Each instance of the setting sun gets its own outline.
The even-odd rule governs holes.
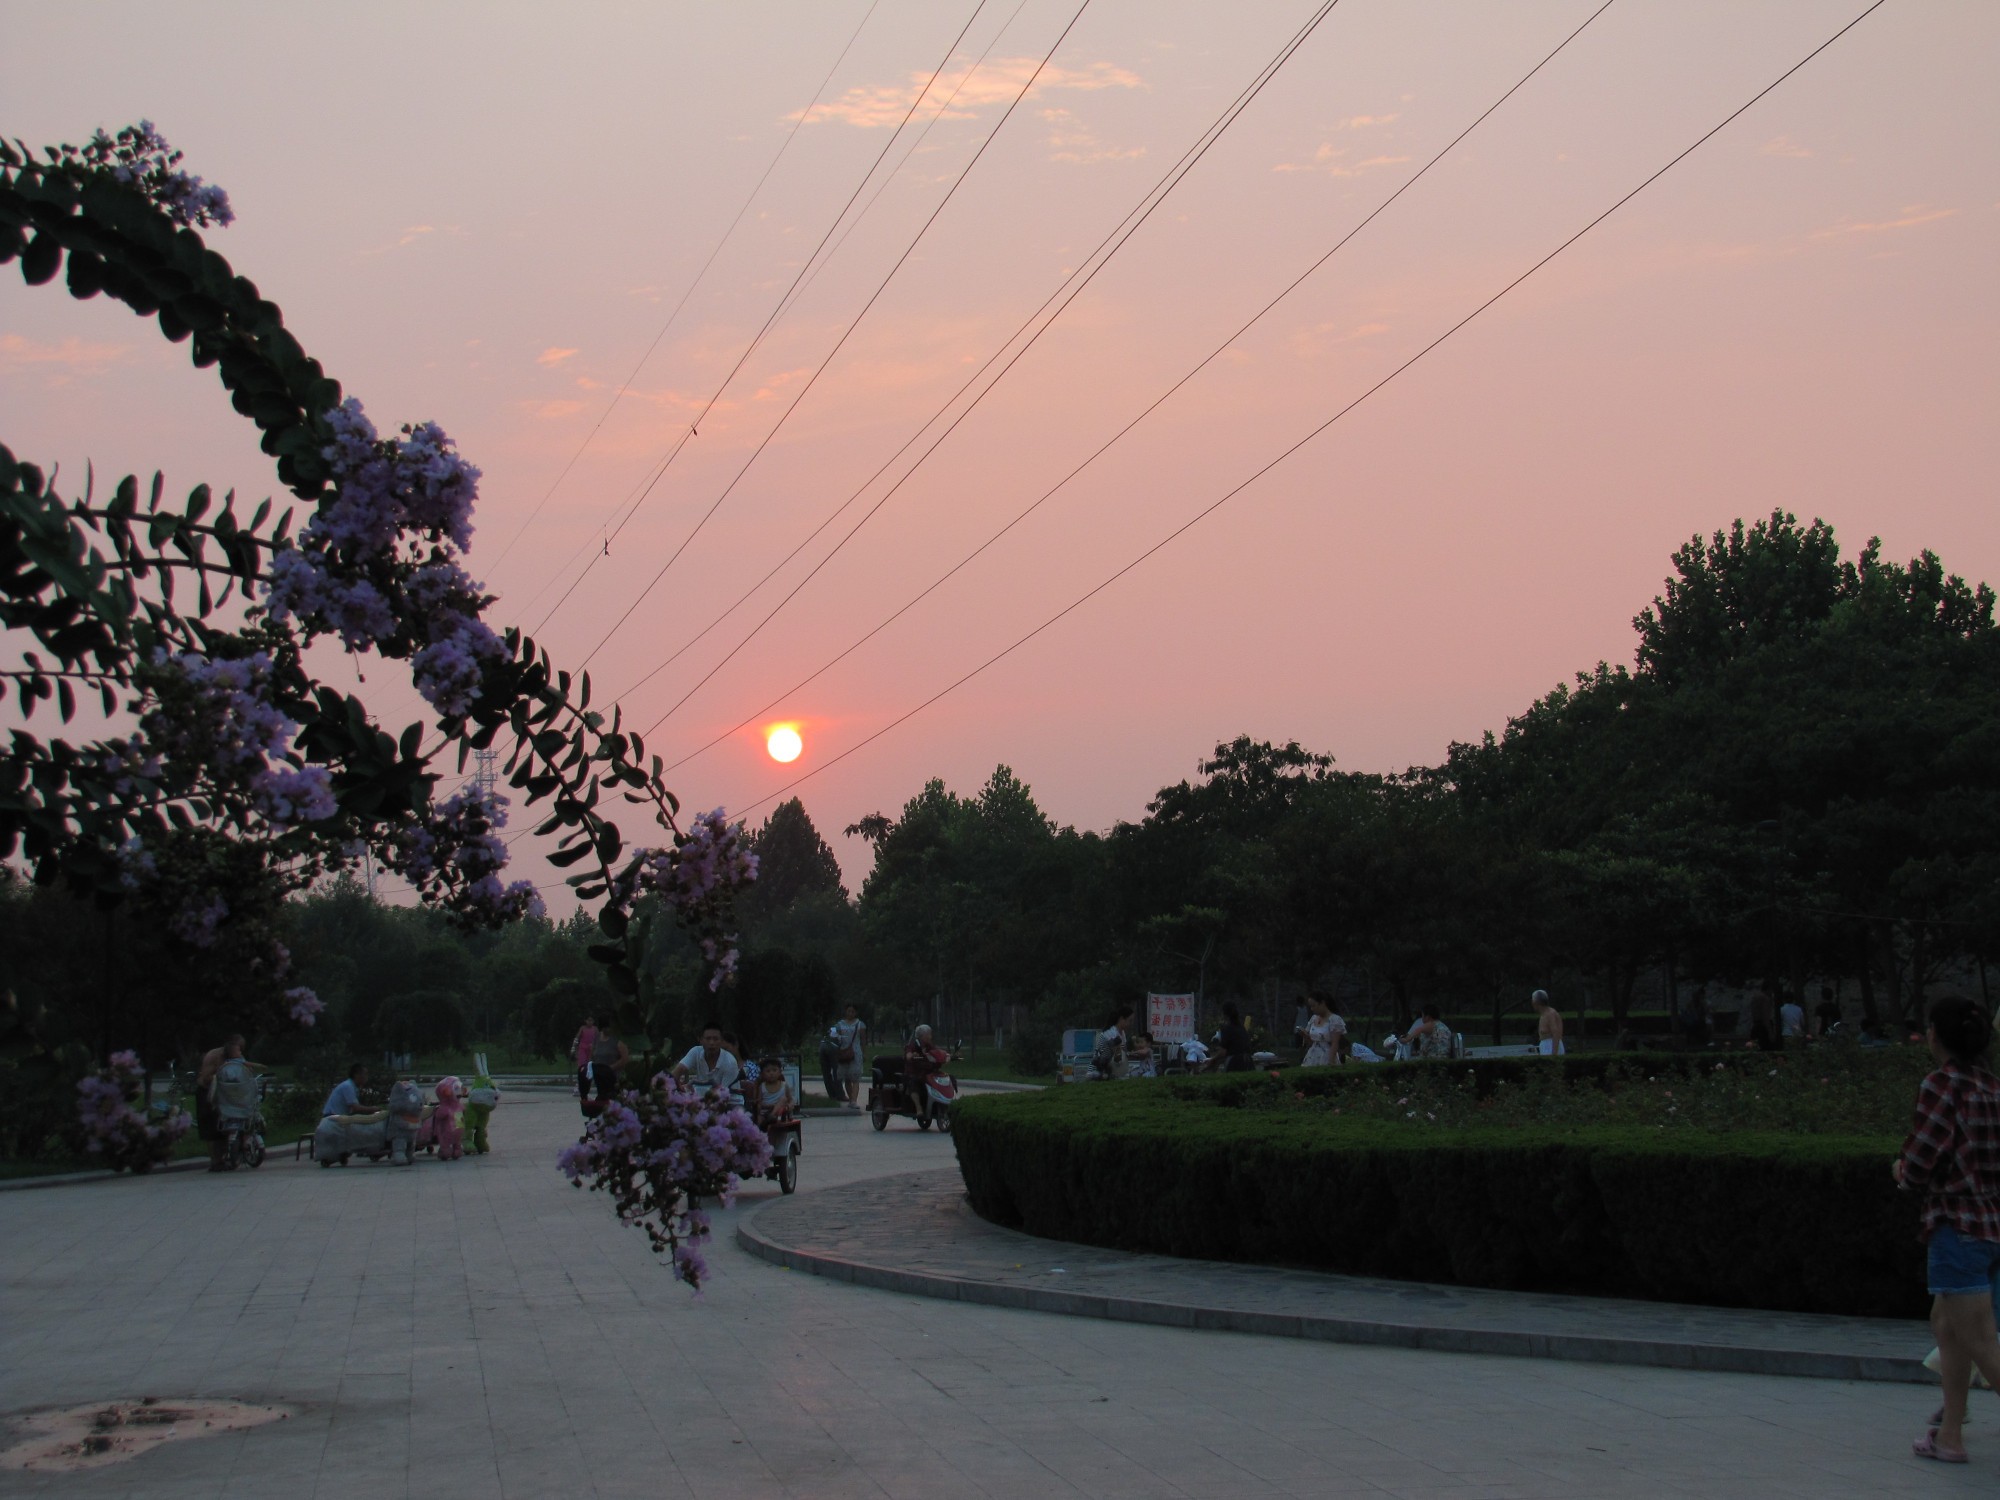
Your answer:
[[[792,762],[801,754],[803,747],[802,737],[795,726],[783,724],[768,730],[766,742],[768,752],[773,759],[782,763]]]

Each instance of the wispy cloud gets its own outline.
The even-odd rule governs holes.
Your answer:
[[[129,362],[134,351],[131,344],[87,342],[71,335],[58,343],[43,343],[18,334],[0,334],[0,375],[37,371],[43,373],[50,385],[65,385],[77,380],[96,376],[115,366]]]
[[[572,399],[538,400],[529,399],[518,402],[518,406],[533,416],[543,419],[558,419],[570,416],[585,409],[586,402]]]
[[[377,256],[418,243],[438,233],[459,233],[458,226],[446,226],[442,228],[427,223],[407,227],[397,239],[390,243],[363,250],[361,254],[368,256]]]
[[[1294,354],[1303,358],[1314,357],[1338,346],[1362,342],[1378,337],[1391,329],[1390,322],[1377,320],[1349,326],[1333,323],[1324,323],[1298,329],[1291,335],[1289,342]]]
[[[1795,141],[1787,135],[1780,135],[1767,142],[1759,148],[1761,153],[1766,155],[1791,158],[1810,158],[1814,154],[1811,149]]]
[[[1097,162],[1132,159],[1146,155],[1146,147],[1115,147],[1100,141],[1072,111],[1058,106],[1041,110],[1041,117],[1050,127],[1048,138],[1052,160],[1076,164],[1092,164]]]
[[[1293,163],[1277,163],[1271,170],[1279,172],[1321,172],[1337,178],[1355,177],[1381,167],[1405,163],[1412,159],[1405,155],[1376,154],[1358,161],[1346,160],[1353,154],[1350,148],[1337,147],[1327,143],[1320,146],[1310,161]]]
[[[920,113],[928,113],[949,97],[953,101],[944,118],[975,119],[982,109],[1012,101],[1034,73],[1040,59],[1021,57],[990,60],[975,69],[970,66],[942,71],[926,95]],[[784,117],[789,121],[803,119],[808,124],[837,121],[861,128],[890,128],[900,123],[924,86],[927,75],[913,72],[907,84],[859,85],[836,99]],[[1043,68],[1028,96],[1032,98],[1058,90],[1081,91],[1145,87],[1138,75],[1107,61],[1072,68],[1052,64]]]
[[[1879,221],[1851,222],[1816,231],[1812,238],[1821,239],[1853,234],[1873,234],[1912,228],[1944,220],[1958,214],[1958,208],[1931,209],[1926,205],[1911,205],[1902,209],[1897,217]]]
[[[578,354],[580,350],[576,348],[549,347],[536,357],[536,364],[546,367],[553,367],[559,365]]]

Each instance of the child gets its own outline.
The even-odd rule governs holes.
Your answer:
[[[754,1115],[760,1125],[766,1126],[791,1119],[796,1105],[783,1070],[781,1060],[774,1056],[761,1060],[755,1080],[745,1084],[747,1093],[753,1091],[752,1100]]]
[[[1128,1078],[1149,1078],[1157,1076],[1157,1072],[1152,1049],[1152,1039],[1149,1033],[1139,1032],[1132,1039],[1128,1049],[1124,1076]]]

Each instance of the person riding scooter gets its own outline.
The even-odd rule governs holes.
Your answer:
[[[918,1121],[927,1123],[930,1118],[930,1091],[925,1087],[926,1079],[950,1063],[949,1053],[933,1044],[931,1026],[919,1024],[904,1050],[904,1076],[907,1094],[915,1103]]]

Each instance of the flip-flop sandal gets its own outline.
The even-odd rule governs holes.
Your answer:
[[[1942,1446],[1938,1443],[1934,1432],[1927,1432],[1925,1436],[1912,1442],[1913,1455],[1918,1457],[1950,1464],[1964,1464],[1969,1461],[1964,1450],[1953,1450]]]

